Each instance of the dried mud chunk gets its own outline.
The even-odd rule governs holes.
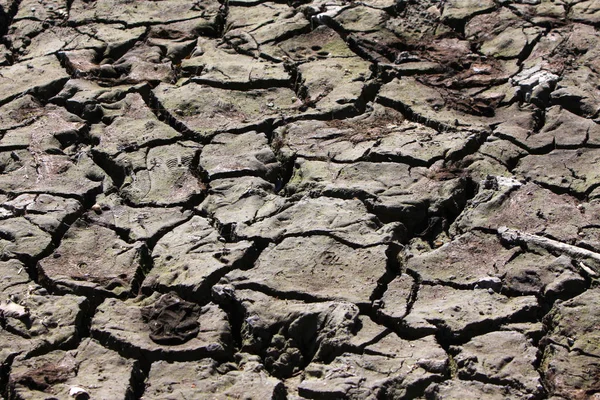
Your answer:
[[[412,166],[428,166],[439,160],[456,155],[479,140],[480,136],[477,132],[461,131],[438,132],[431,128],[405,120],[400,112],[375,104],[373,110],[364,115],[345,120],[319,121],[298,121],[277,129],[273,141],[283,155],[287,157],[295,156],[312,160],[346,162],[367,161],[388,161],[403,162]]]
[[[244,91],[227,90],[200,85],[192,82],[183,86],[159,85],[153,91],[161,105],[170,113],[173,118],[182,123],[189,129],[194,131],[204,138],[209,138],[222,131],[237,131],[259,125],[278,118],[283,115],[290,117],[298,113],[297,109],[301,104],[292,90],[287,88],[259,89]]]
[[[2,220],[0,226],[0,259],[17,258],[33,259],[45,253],[50,247],[52,240],[51,236],[23,217],[16,217]]]
[[[216,18],[212,18],[209,12],[207,14],[208,19],[202,18],[203,17],[184,20],[177,20],[173,22],[166,22],[162,24],[154,25],[150,25],[148,33],[150,38],[169,39],[175,41],[196,40],[200,36],[206,35],[213,37],[218,34],[217,33],[219,23],[218,16]],[[213,3],[208,3],[210,8],[214,5],[219,5],[215,2]]]
[[[65,227],[68,222],[72,221],[81,210],[82,206],[80,202],[74,199],[67,198],[42,194],[37,195],[33,194],[23,194],[9,201],[0,204],[0,206],[15,216],[20,215],[46,232],[50,233],[54,233],[59,229]]]
[[[73,345],[79,337],[83,315],[87,307],[85,298],[70,295],[58,296],[40,295],[45,290],[31,282],[15,282],[18,286],[3,291],[3,298],[8,300],[0,301],[0,318],[2,325],[0,332],[0,371],[6,374],[5,368],[10,366],[11,360],[18,355],[29,356],[61,347]],[[26,274],[21,267],[13,266],[13,275]],[[6,272],[5,266],[0,266],[1,272]]]
[[[28,148],[33,152],[62,153],[63,149],[76,142],[81,138],[86,127],[85,122],[77,116],[68,112],[62,108],[49,104],[39,111],[44,113],[30,124],[10,130],[4,134],[0,140],[0,151],[9,151],[17,149]]]
[[[598,364],[597,357],[591,357],[576,351],[572,352],[558,345],[550,344],[546,348],[542,360],[540,370],[543,375],[545,384],[549,393],[560,399],[564,398],[580,400],[593,398],[594,394],[598,392],[600,385],[598,378],[600,371]]]
[[[15,150],[17,151],[0,153],[0,186],[5,192],[17,195],[25,193],[44,193],[52,195],[75,196],[82,198],[86,197],[101,190],[104,173],[91,159],[85,150],[73,157],[61,154],[33,153],[27,150]]]
[[[34,37],[26,47],[23,45],[19,50],[21,54],[18,60],[24,60],[53,54],[60,51],[65,51],[83,49],[89,49],[100,50],[106,46],[105,43],[92,36],[84,34],[71,27],[57,27],[55,26],[42,32]],[[13,35],[17,35],[19,33],[14,31]]]
[[[235,228],[235,233],[238,237],[247,239],[264,238],[275,241],[279,241],[284,238],[304,234],[326,234],[345,242],[349,242],[359,246],[364,246],[387,243],[395,239],[395,231],[399,226],[393,223],[385,225],[381,224],[374,215],[369,213],[363,203],[358,200],[343,200],[324,197],[302,199],[296,202],[288,202],[282,210],[254,223],[238,224]]]
[[[83,25],[87,23],[100,20],[106,23],[122,23],[128,26],[135,26],[145,24],[151,24],[166,23],[197,18],[202,19],[207,26],[214,26],[220,4],[216,1],[207,1],[198,6],[190,7],[190,3],[180,0],[166,0],[158,3],[154,2],[133,3],[126,0],[99,0],[92,3],[88,3],[82,0],[75,0],[72,5],[69,15],[69,22],[79,25]]]
[[[427,399],[438,400],[453,400],[476,399],[504,400],[508,398],[517,399],[526,398],[525,395],[507,385],[499,385],[488,383],[484,383],[476,381],[465,381],[457,379],[453,379],[440,383],[434,383],[429,386],[425,393]]]
[[[515,142],[522,148],[534,153],[547,152],[553,150],[557,147],[582,147],[586,143],[597,143],[600,139],[600,130],[594,122],[576,115],[558,106],[553,106],[546,109],[546,122],[543,128],[537,132],[534,130],[534,115],[526,116],[526,114],[521,118],[501,124],[495,128],[494,134],[499,137],[505,139]]]
[[[7,102],[22,94],[31,93],[48,98],[58,92],[62,86],[69,78],[68,73],[64,70],[55,56],[46,56],[15,64],[2,68],[2,73],[0,76],[0,85],[2,88],[2,93],[0,96],[0,105]]]
[[[600,22],[600,4],[595,0],[590,0],[586,1],[578,2],[570,8],[569,17],[576,21],[586,23],[596,24]]]
[[[121,81],[125,81],[129,83],[137,83],[149,81],[155,81],[170,82],[175,78],[175,74],[171,61],[163,62],[164,54],[162,49],[158,46],[152,46],[145,44],[139,44],[130,50],[111,65],[117,74],[113,77]],[[104,71],[101,67],[100,74]],[[112,76],[107,77],[112,79]]]
[[[89,225],[83,221],[73,225],[65,234],[60,245],[52,255],[40,261],[38,265],[38,270],[43,280],[52,286],[62,291],[72,291],[76,293],[89,293],[123,295],[129,291],[133,280],[141,267],[140,262],[143,244],[139,243],[130,244],[120,239],[114,231],[97,225]]]
[[[491,0],[486,0],[482,1],[478,0],[451,0],[445,3],[441,17],[442,21],[452,22],[455,21],[463,21],[476,15],[491,11],[495,8],[495,3]]]
[[[487,289],[459,290],[444,286],[434,286],[424,285],[419,288],[417,299],[411,311],[401,324],[411,331],[422,333],[434,333],[439,330],[453,338],[458,338],[470,335],[479,330],[492,330],[494,326],[528,315],[534,315],[538,308],[538,302],[534,296],[526,296],[510,298],[493,292],[491,294]]]
[[[451,159],[479,141],[481,135],[477,132],[464,131],[456,132],[449,131],[445,132],[439,132],[421,125],[407,121],[392,128],[392,132],[382,138],[370,151],[369,157],[374,160],[386,160],[403,161],[410,165],[430,166],[435,162],[442,159]]]
[[[298,387],[298,393],[303,397],[314,399],[323,398],[363,399],[368,398],[401,398],[407,395],[409,391],[427,386],[430,382],[439,379],[443,376],[447,362],[447,355],[431,336],[414,341],[408,341],[398,338],[393,332],[375,346],[377,352],[361,355],[346,353],[337,357],[331,364],[323,364],[314,362],[307,366],[301,382]]]
[[[376,162],[336,163],[298,159],[296,163],[294,173],[287,187],[290,192],[308,192],[319,193],[323,195],[330,195],[348,197],[365,197],[366,193],[368,197],[375,196],[382,197],[404,191],[413,184],[417,182],[422,177],[411,173],[409,165],[397,163],[383,162]]]
[[[1,45],[0,46],[0,66],[5,66],[10,64],[10,61],[12,57],[12,54],[4,44],[3,44]]]
[[[83,79],[70,79],[63,88],[52,100],[55,103],[65,107],[71,111],[96,120],[103,116],[103,109],[98,106],[98,103],[114,103],[120,101],[133,87],[133,85],[117,85],[106,87],[94,81]],[[124,103],[118,103],[115,105],[120,105]]]
[[[428,253],[409,258],[406,262],[406,268],[419,275],[423,283],[434,285],[439,284],[448,284],[454,287],[473,288],[477,286],[481,288],[491,288],[496,291],[500,291],[502,273],[505,267],[517,253],[519,249],[508,249],[502,246],[499,239],[494,235],[488,235],[475,231],[471,231],[454,239],[450,242]]]
[[[365,201],[383,221],[400,221],[409,230],[419,226],[428,215],[443,217],[447,214],[457,213],[456,205],[466,202],[466,185],[468,181],[453,173],[442,169],[414,167],[402,163],[384,162],[335,163],[298,159],[293,175],[287,186],[287,190],[292,193],[309,193],[316,195],[349,198],[365,198]]]
[[[194,216],[191,220],[177,227],[165,235],[157,242],[152,254],[154,267],[146,276],[142,286],[146,290],[159,290],[165,292],[173,290],[183,297],[197,299],[208,296],[210,285],[215,283],[219,276],[234,268],[241,266],[246,255],[248,255],[252,247],[251,242],[245,241],[234,243],[224,243],[224,240],[205,218]]]
[[[596,117],[600,108],[600,102],[597,96],[597,87],[600,82],[600,77],[596,72],[596,67],[592,65],[590,67],[582,65],[574,69],[565,71],[556,85],[556,89],[550,94],[550,98],[553,104],[557,104],[570,111],[578,115],[588,118]],[[597,52],[593,52],[594,56],[598,57]]]
[[[396,34],[396,28],[390,26],[389,29],[380,29],[374,32],[360,32],[352,33],[347,36],[348,45],[357,50],[355,51],[370,62],[387,63],[396,59],[405,47]]]
[[[359,311],[356,305],[344,302],[328,302],[306,303],[296,300],[284,300],[253,290],[235,289],[227,285],[215,285],[212,294],[218,301],[242,314],[241,337],[241,350],[259,354],[263,357],[266,369],[276,377],[288,377],[300,371],[309,360],[331,360],[334,356],[343,352],[345,347],[351,344],[359,324],[358,315]]]
[[[526,51],[527,47],[538,40],[542,32],[542,28],[532,27],[525,28],[517,27],[508,27],[492,39],[482,43],[480,50],[484,55],[494,57],[500,59],[504,59],[517,58]]]
[[[406,3],[402,4],[403,8],[399,16],[389,19],[386,24],[386,28],[391,30],[397,36],[400,42],[398,54],[407,47],[412,48],[424,43],[429,43],[437,36],[441,36],[445,33],[449,33],[449,28],[439,23],[442,9],[441,4],[436,1],[427,0],[413,3]],[[389,60],[394,62],[394,57]]]
[[[269,292],[280,293],[300,298],[312,298],[326,300],[339,300],[369,305],[371,296],[379,278],[386,272],[386,247],[381,245],[362,249],[354,249],[326,236],[310,236],[312,237],[286,238],[278,245],[270,245],[261,255],[252,269],[244,271],[238,270],[230,272],[226,277],[234,286],[241,288],[263,288]],[[371,265],[367,270],[361,267],[366,264]]]
[[[41,4],[40,4],[34,0],[24,0],[18,3],[18,10],[14,18],[16,20],[29,19],[43,21],[55,20],[53,21],[58,22],[63,19],[62,14],[67,11],[68,5],[66,0],[50,0]],[[8,11],[10,9],[6,8],[4,9]]]
[[[364,350],[365,347],[372,344],[381,338],[390,333],[390,330],[382,325],[375,323],[370,317],[363,315],[359,315],[357,325],[354,334],[350,339],[348,343],[350,348]]]
[[[212,180],[208,196],[199,207],[202,211],[207,213],[217,220],[221,226],[231,229],[235,225],[244,223],[250,225],[258,220],[273,215],[285,206],[287,200],[275,194],[276,186],[260,178],[259,177],[247,177]]]
[[[18,295],[23,293],[27,290],[28,285],[32,283],[26,271],[24,263],[23,265],[19,260],[12,259],[7,261],[0,261],[0,274],[2,274],[3,278],[0,282],[0,291],[3,301],[13,298],[13,295]]]
[[[297,68],[302,80],[302,84],[306,91],[307,100],[304,102],[309,106],[307,114],[338,113],[348,109],[353,109],[358,102],[362,92],[370,75],[370,64],[358,57],[318,60],[302,64]]]
[[[18,296],[20,305],[24,307],[27,312],[22,318],[8,317],[5,321],[7,328],[22,337],[33,339],[33,343],[37,343],[35,347],[46,345],[54,346],[65,345],[79,337],[80,324],[86,307],[86,298],[69,295],[55,296],[35,294],[35,292],[44,292],[38,287],[34,286],[31,294],[22,293]]]
[[[467,114],[460,111],[451,109],[444,98],[439,90],[422,84],[412,78],[404,78],[400,80],[396,78],[391,82],[386,84],[381,88],[376,101],[384,105],[396,108],[409,115],[415,120],[426,125],[439,130],[452,130],[456,129],[456,120],[462,126],[474,127],[480,129],[487,129],[488,122],[485,118]]]
[[[546,110],[546,122],[540,133],[545,136],[552,137],[556,146],[561,147],[583,147],[584,144],[596,146],[600,144],[600,127],[592,121],[581,117],[557,106],[553,106]]]
[[[186,40],[182,38],[181,40],[172,40],[160,35],[157,37],[152,37],[151,33],[148,42],[149,45],[160,47],[164,55],[163,62],[166,62],[167,59],[172,61],[175,65],[176,72],[178,72],[181,65],[179,63],[189,56],[194,47],[196,40]]]
[[[579,51],[581,42],[588,41],[594,37],[594,33],[590,31],[590,27],[580,24],[575,24],[569,27],[554,29],[547,34],[541,37],[537,44],[533,48],[528,58],[522,62],[525,70],[534,67],[538,67],[541,69],[546,70],[554,74],[558,74],[563,73],[566,61],[561,54],[565,46],[571,46]],[[589,42],[584,45],[585,50],[593,46]],[[545,0],[543,3],[554,5],[556,3]],[[574,32],[575,37],[571,37],[571,32]],[[562,8],[562,5],[555,6]],[[580,42],[579,38],[583,39]]]
[[[513,179],[493,178],[499,185],[497,190],[482,188],[462,214],[454,223],[453,230],[464,232],[472,228],[495,229],[505,226],[529,233],[547,235],[560,241],[600,249],[600,233],[590,228],[600,216],[600,210],[596,202],[582,203],[571,196],[564,194],[560,195],[552,192],[533,183],[523,184]]]
[[[548,154],[542,155],[530,155],[521,160],[514,172],[537,183],[573,193],[579,196],[583,196],[595,188],[600,179],[600,172],[597,167],[600,160],[600,150],[586,148],[575,150],[556,150]]]
[[[154,304],[143,307],[141,311],[142,319],[148,326],[151,331],[150,337],[155,343],[163,345],[175,345],[182,344],[196,337],[199,332],[199,324],[198,319],[200,312],[200,308],[197,304],[186,301],[171,293],[161,296]]]
[[[176,205],[185,203],[201,195],[205,188],[198,175],[197,164],[197,156],[200,146],[194,142],[181,142],[176,144],[154,147],[150,148],[145,156],[145,165],[140,169],[132,171],[125,179],[121,187],[122,194],[128,200],[137,205]],[[124,158],[129,157],[124,154]]]
[[[597,392],[600,388],[598,378],[600,370],[597,359],[600,352],[597,345],[599,338],[597,326],[599,294],[598,289],[591,289],[586,292],[568,301],[556,304],[544,320],[544,324],[548,328],[548,332],[543,341],[548,344],[544,351],[540,369],[549,394],[567,398],[580,399],[588,398],[591,393]]]
[[[303,14],[285,4],[281,4],[266,2],[253,7],[229,7],[227,21],[229,31],[238,30],[249,33],[258,45],[280,41],[290,37],[297,33],[303,33],[310,30],[310,22],[305,18]]]
[[[227,355],[231,337],[229,324],[225,313],[212,303],[202,307],[198,318],[199,330],[198,334],[184,343],[169,345],[155,343],[150,337],[151,332],[150,327],[144,322],[142,311],[145,307],[156,303],[162,295],[157,292],[148,298],[128,300],[124,302],[116,299],[107,299],[98,308],[92,322],[91,333],[93,337],[108,347],[118,349],[121,353],[131,357],[144,357],[151,361],[161,360],[172,361],[185,361],[208,357],[222,358]]]
[[[393,279],[388,285],[380,299],[374,301],[373,304],[377,309],[377,314],[388,320],[398,320],[404,318],[408,313],[410,309],[409,301],[414,294],[415,282],[413,278],[405,273]]]
[[[117,352],[104,348],[94,340],[87,338],[75,350],[65,351],[59,350],[43,355],[27,359],[18,358],[14,363],[10,375],[10,387],[15,399],[41,399],[50,396],[60,398],[102,398],[125,399],[133,393],[133,377],[140,372],[136,361],[119,356]]]
[[[285,389],[282,382],[266,374],[262,369],[262,365],[255,361],[246,363],[238,369],[231,365],[221,366],[215,361],[211,359],[207,359],[186,363],[179,362],[169,363],[161,361],[152,364],[146,385],[146,389],[144,393],[144,399],[159,399],[168,396],[174,398],[190,398],[206,400],[212,399],[219,400],[234,398],[244,398],[248,396],[255,398],[277,400],[282,400],[286,398]]]
[[[503,287],[510,291],[522,294],[533,294],[542,295],[550,299],[571,297],[584,291],[587,287],[585,280],[579,273],[579,268],[575,266],[573,260],[565,255],[557,257],[537,249],[532,249],[536,253],[527,253],[520,255],[513,260],[504,268]]]
[[[132,46],[146,31],[146,27],[141,26],[133,28],[127,28],[125,24],[118,23],[110,24],[99,22],[97,23],[93,21],[79,26],[76,28],[81,32],[98,39],[105,43],[104,52],[101,54],[105,57],[110,57],[115,54],[121,53],[127,48]]]
[[[345,9],[335,16],[334,20],[346,33],[351,32],[372,32],[383,26],[389,17],[389,14],[384,11],[362,5],[358,5],[358,6]]]
[[[117,231],[120,230],[127,232],[127,236],[134,241],[145,240],[152,240],[159,234],[165,232],[170,228],[183,222],[191,216],[191,212],[176,208],[138,207],[131,207],[125,204],[121,198],[116,194],[112,194],[107,196],[101,195],[96,198],[96,203],[99,208],[86,214],[87,219],[100,225]]]
[[[267,138],[265,134],[252,131],[247,133],[237,134],[222,133],[214,137],[209,144],[204,147],[200,156],[199,164],[208,174],[210,180],[248,175],[258,176],[267,180],[274,181],[279,172],[280,166],[275,155],[269,146]]]
[[[218,45],[214,40],[199,38],[190,58],[184,59],[181,65],[183,72],[192,75],[190,80],[199,83],[203,83],[213,86],[235,89],[242,88],[246,89],[253,88],[263,88],[281,86],[289,86],[290,78],[283,65],[265,61],[244,54],[240,54],[233,49]]]
[[[230,29],[246,28],[250,32],[262,25],[265,25],[271,23],[279,18],[284,18],[294,13],[288,5],[269,2],[250,7],[240,6],[233,6],[229,8],[228,21]]]
[[[526,15],[528,20],[535,25],[542,26],[551,26],[560,25],[566,19],[566,4],[556,2],[549,0],[544,0],[530,4],[511,4],[518,11],[520,15]]]
[[[0,107],[0,125],[5,132],[19,127],[28,125],[45,114],[45,109],[33,95],[26,94],[18,97],[15,99],[1,106]]]
[[[334,161],[356,161],[362,158],[376,142],[374,138],[370,140],[366,135],[362,141],[357,132],[339,127],[324,121],[299,121],[278,129],[274,141],[282,153],[289,157],[296,155],[305,158],[312,158],[322,160],[330,159]]]
[[[14,21],[7,30],[2,30],[7,33],[6,38],[6,42],[9,43],[14,52],[12,58],[13,60],[18,59],[18,54],[23,51],[31,43],[31,39],[40,34],[44,31],[44,25],[42,21],[25,19]]]
[[[323,161],[328,160],[343,162],[348,161],[355,161],[372,156],[379,155],[378,150],[383,153],[387,150],[394,151],[384,146],[380,150],[378,143],[394,135],[404,123],[404,116],[397,111],[375,104],[372,110],[363,115],[343,120],[321,121],[310,120],[293,122],[276,130],[272,143],[285,158],[299,157],[315,159]]]
[[[503,383],[530,396],[538,396],[542,390],[540,376],[535,367],[537,348],[531,344],[524,335],[516,332],[492,332],[472,339],[468,342],[461,346],[453,346],[451,350],[456,352],[455,358],[458,368],[458,377],[467,380],[474,380]]]
[[[127,94],[123,100],[103,106],[105,115],[111,113],[117,114],[109,125],[100,124],[92,126],[91,133],[92,138],[97,139],[99,143],[94,146],[94,150],[112,158],[125,150],[135,149],[154,145],[170,141],[181,136],[178,132],[166,124],[158,120],[157,116],[147,107],[140,94]]]
[[[544,323],[549,330],[546,339],[552,342],[562,346],[570,351],[577,351],[581,353],[596,357],[600,355],[600,350],[597,346],[598,339],[600,335],[597,330],[598,313],[600,312],[597,306],[600,298],[600,292],[596,289],[591,289],[574,298],[564,302],[555,304],[552,310],[544,319]]]
[[[331,58],[354,57],[355,55],[338,33],[326,26],[321,25],[307,33],[293,37],[275,45],[267,46],[261,46],[262,52],[278,59],[283,60],[287,58],[295,62],[308,61],[313,61],[317,59]]]

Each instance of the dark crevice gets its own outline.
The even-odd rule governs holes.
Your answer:
[[[97,151],[93,148],[91,152],[93,161],[97,165],[107,174],[113,182],[115,186],[119,188],[122,186],[125,179],[129,174],[126,169],[119,165],[114,162],[114,158],[109,156],[105,153]]]
[[[410,314],[413,308],[416,301],[417,301],[420,287],[422,283],[422,279],[419,274],[407,269],[406,274],[412,277],[413,281],[413,286],[412,284],[411,292],[407,300],[406,312],[404,316],[405,317]]]
[[[257,291],[272,297],[284,300],[295,300],[307,303],[322,303],[337,300],[334,298],[321,298],[305,292],[287,291],[281,291],[259,283],[251,282],[240,282],[235,284],[236,290],[242,290],[247,289]],[[368,304],[357,304],[358,308],[369,306]]]
[[[397,110],[403,114],[407,120],[421,124],[425,126],[433,129],[439,132],[455,131],[456,127],[445,124],[422,116],[415,112],[408,106],[400,102],[395,101],[381,97],[378,97],[376,100],[378,103],[386,107],[392,108]]]
[[[7,356],[3,363],[0,364],[0,395],[4,399],[10,399],[9,394],[10,394],[9,389],[9,380],[12,366],[14,359],[20,355],[19,351],[14,353]]]
[[[165,122],[174,129],[185,137],[191,139],[200,139],[202,144],[206,144],[210,139],[206,140],[198,137],[197,133],[191,129],[188,128],[184,123],[180,121],[165,109],[150,89],[141,95],[148,106],[156,115],[159,120]]]
[[[143,245],[139,250],[139,256],[140,266],[136,270],[135,274],[130,283],[131,288],[128,295],[129,298],[134,298],[142,293],[141,287],[145,278],[148,273],[153,267],[153,260],[151,254],[146,245]]]
[[[212,300],[219,305],[220,308],[224,310],[228,317],[228,320],[231,326],[231,334],[234,350],[241,350],[243,346],[242,331],[242,326],[245,320],[246,316],[245,310],[235,297],[234,292],[221,292],[213,287],[211,290],[212,294]]]
[[[401,267],[398,256],[403,249],[401,245],[393,243],[389,245],[386,251],[387,262],[386,263],[386,271],[377,282],[377,286],[373,291],[370,297],[370,301],[374,302],[381,299],[384,294],[387,290],[388,286],[401,272]]]
[[[136,361],[132,367],[132,372],[129,378],[129,386],[130,390],[127,392],[125,400],[142,400],[146,387],[146,381],[148,377],[151,368],[151,364],[146,358],[141,358]]]
[[[240,91],[249,91],[259,89],[286,88],[290,88],[291,84],[289,80],[271,79],[265,79],[251,80],[244,82],[235,82],[227,81],[221,82],[209,79],[205,79],[201,77],[191,77],[185,84],[193,82],[199,84],[215,88],[222,89]]]
[[[436,157],[432,157],[431,159],[427,160],[418,159],[406,154],[379,154],[370,152],[359,159],[355,161],[349,161],[346,163],[353,163],[359,161],[364,161],[376,163],[381,163],[388,162],[395,163],[404,164],[408,165],[412,167],[429,167],[438,161],[442,160],[444,158],[442,156]],[[307,159],[311,158],[305,157]]]

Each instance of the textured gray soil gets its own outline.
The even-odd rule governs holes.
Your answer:
[[[291,0],[287,3],[253,0],[0,0],[0,399],[37,399],[600,399],[600,33],[600,0]]]

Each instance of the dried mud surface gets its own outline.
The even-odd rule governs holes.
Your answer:
[[[0,397],[7,399],[226,399],[600,399],[600,61],[600,3],[595,0],[312,0],[277,2],[262,0],[0,0]]]

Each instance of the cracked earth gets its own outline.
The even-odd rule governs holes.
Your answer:
[[[264,0],[0,0],[0,397],[7,399],[577,399],[600,399],[600,40],[600,2],[596,0],[291,0],[287,3]]]

